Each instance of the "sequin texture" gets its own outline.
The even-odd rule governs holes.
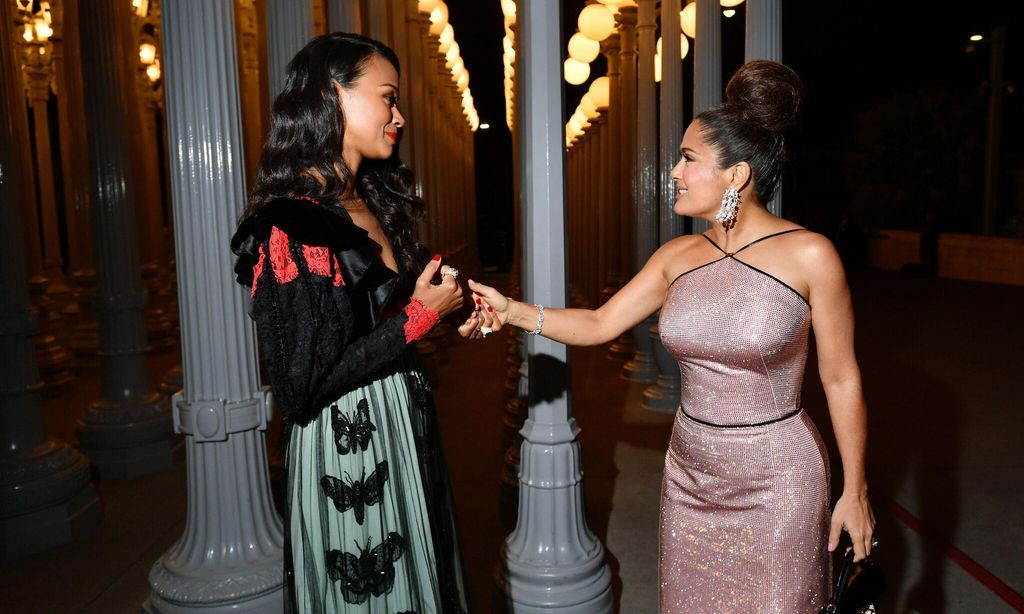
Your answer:
[[[659,320],[662,343],[678,362],[682,379],[681,398],[666,459],[662,491],[659,580],[661,613],[762,612],[816,613],[827,599],[830,562],[826,548],[829,525],[829,479],[827,454],[818,431],[804,412],[785,417],[800,408],[800,391],[806,361],[811,312],[808,304],[795,290],[730,254],[682,275],[672,283]],[[762,426],[738,426],[771,422]]]

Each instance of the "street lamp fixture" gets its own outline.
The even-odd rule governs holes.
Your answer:
[[[680,13],[680,25],[682,32],[691,38],[695,38],[696,24],[696,2],[692,2],[684,7]]]
[[[590,64],[569,57],[564,63],[564,77],[567,82],[574,85],[580,85],[586,82],[590,74]]]
[[[595,41],[602,41],[609,37],[615,30],[615,19],[612,12],[607,6],[600,4],[592,4],[584,7],[580,13],[578,19],[578,29],[588,38]]]

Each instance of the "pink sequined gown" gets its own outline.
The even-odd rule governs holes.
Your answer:
[[[817,613],[827,600],[831,561],[826,550],[829,525],[829,474],[827,454],[814,424],[800,409],[800,391],[805,366],[811,314],[807,301],[788,285],[742,261],[740,252],[755,243],[683,274],[672,283],[659,319],[662,344],[679,363],[682,379],[681,400],[665,462],[661,509],[660,562],[660,612],[665,613]]]

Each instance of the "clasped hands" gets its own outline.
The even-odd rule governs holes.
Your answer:
[[[438,253],[427,264],[416,282],[412,298],[420,301],[424,307],[436,312],[443,318],[460,309],[463,305],[463,289],[457,282],[458,271],[452,267],[441,264],[441,258]],[[458,327],[458,331],[461,336],[471,339],[481,339],[499,330],[507,322],[509,309],[512,302],[496,290],[488,286],[469,280],[468,285],[472,292],[473,310],[463,324]],[[440,274],[440,283],[436,284],[432,281]]]

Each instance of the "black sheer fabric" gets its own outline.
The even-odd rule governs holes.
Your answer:
[[[380,323],[381,314],[393,296],[398,276],[375,257],[366,232],[351,222],[343,208],[292,199],[281,199],[265,205],[243,221],[232,241],[232,249],[239,257],[234,271],[240,284],[255,287],[252,316],[258,328],[260,345],[269,370],[273,393],[287,424],[307,425],[325,406],[345,392],[354,388],[404,352],[407,346],[403,327],[408,317],[402,312]],[[277,283],[269,261],[255,280],[253,275],[261,244],[265,254],[270,255],[270,233],[275,226],[288,235],[290,255],[298,268],[298,277],[286,283]],[[332,277],[311,273],[302,246],[327,247],[336,261],[346,285],[334,286]]]
[[[446,614],[463,614],[469,611],[466,577],[456,525],[456,518],[451,493],[451,488],[436,411],[429,383],[419,366],[419,357],[413,352],[409,352],[406,358],[417,366],[408,370],[407,375],[413,400],[411,418],[429,516],[430,515],[443,609]]]

